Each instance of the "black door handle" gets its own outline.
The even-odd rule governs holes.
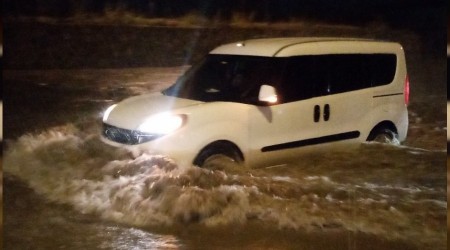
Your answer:
[[[315,105],[314,108],[314,122],[317,122],[315,123],[319,122],[320,118],[320,107],[319,105]]]
[[[328,121],[330,118],[330,106],[329,104],[325,104],[324,109],[324,113],[323,115],[324,121]]]

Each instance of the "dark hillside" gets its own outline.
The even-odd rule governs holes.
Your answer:
[[[212,28],[131,27],[122,25],[106,26],[58,24],[59,25],[33,22],[21,22],[19,23],[8,23],[4,28],[5,42],[4,67],[8,69],[40,69],[63,68],[103,68],[157,66],[174,66],[189,64],[198,59],[219,44],[253,38],[295,36],[339,36],[362,37],[396,41],[402,43],[408,51],[421,49],[420,39],[413,32],[391,31],[380,28],[367,29],[348,26],[316,25],[300,25],[287,28],[273,28],[269,25],[264,28],[237,28],[228,26]]]

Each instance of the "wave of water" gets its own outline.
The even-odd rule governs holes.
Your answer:
[[[230,168],[226,171],[199,168],[195,166],[181,167],[165,156],[143,154],[136,157],[125,150],[103,145],[95,133],[83,131],[71,124],[50,129],[40,134],[23,135],[17,141],[9,142],[4,157],[4,169],[7,174],[15,176],[52,202],[69,205],[81,213],[94,215],[106,220],[141,227],[169,227],[190,224],[199,224],[208,227],[249,223],[256,220],[270,227],[312,230],[330,230],[341,229],[378,235],[390,239],[400,239],[428,245],[445,245],[446,213],[447,209],[445,169],[446,155],[445,151],[430,151],[399,146],[388,146],[377,144],[366,144],[355,152],[333,152],[323,155],[306,157],[285,166],[261,169]],[[439,171],[443,171],[442,179]]]

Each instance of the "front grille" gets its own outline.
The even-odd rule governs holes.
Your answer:
[[[112,141],[123,144],[130,145],[134,145],[150,141],[157,138],[162,135],[156,134],[149,134],[134,130],[129,130],[120,128],[104,123],[103,124],[103,130],[102,132],[104,137]]]

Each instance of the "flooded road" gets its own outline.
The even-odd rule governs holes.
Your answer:
[[[134,156],[124,150],[104,145],[99,139],[102,112],[109,105],[128,96],[160,90],[168,86],[184,69],[179,67],[108,70],[80,70],[4,71],[4,82],[15,88],[5,88],[5,109],[4,196],[4,249],[294,249],[446,249],[447,230],[446,107],[443,95],[424,95],[411,102],[410,109],[410,128],[407,141],[399,146],[368,143],[353,148],[304,155],[284,166],[255,169],[238,168],[225,165],[216,170],[202,169],[194,166],[181,168],[168,157],[146,154]]]

